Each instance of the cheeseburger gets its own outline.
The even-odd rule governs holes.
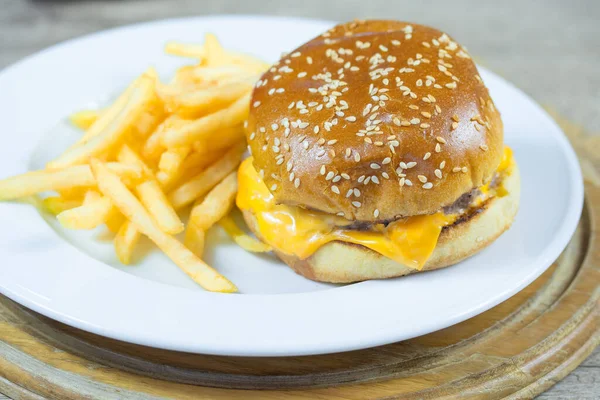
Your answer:
[[[328,282],[349,282],[393,277],[450,266],[476,253],[491,243],[509,228],[517,212],[519,201],[519,173],[510,149],[503,145],[503,126],[500,116],[468,52],[448,35],[430,27],[394,21],[359,21],[338,25],[283,57],[259,79],[253,92],[247,129],[247,138],[251,155],[240,166],[237,204],[255,235],[271,246],[279,257],[299,274],[314,280]]]

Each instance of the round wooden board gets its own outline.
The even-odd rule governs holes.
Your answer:
[[[211,398],[220,399],[280,399],[305,398],[336,399],[379,398],[530,398],[544,391],[574,369],[600,342],[600,201],[599,154],[593,153],[592,142],[573,140],[580,154],[583,168],[587,173],[585,207],[578,229],[561,257],[538,279],[512,298],[484,313],[454,326],[414,339],[375,348],[331,355],[277,358],[248,358],[195,355],[143,347],[101,337],[66,326],[28,310],[4,297],[0,297],[0,391],[14,398],[32,399],[42,398],[74,399],[89,398],[142,398],[165,397],[181,399]],[[578,131],[563,126],[573,139],[580,139]]]

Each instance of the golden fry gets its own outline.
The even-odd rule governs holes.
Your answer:
[[[140,200],[158,225],[165,233],[172,234],[176,234],[181,232],[184,230],[184,226],[174,209],[168,201],[165,195],[159,185],[155,180],[149,180],[136,186],[136,191]]]
[[[193,224],[189,224],[186,228],[184,242],[185,246],[197,256],[202,257],[204,249],[205,241],[205,231],[198,227]]]
[[[254,83],[257,79],[256,75],[242,80],[238,80],[222,85],[216,85],[205,88],[200,88],[172,94],[163,93],[163,99],[168,105],[171,111],[186,116],[200,115],[215,111],[227,106],[251,91]]]
[[[80,129],[87,130],[99,118],[100,112],[97,110],[81,110],[70,115],[69,119],[71,123]]]
[[[169,175],[172,175],[176,173],[187,156],[191,150],[191,146],[184,146],[170,149],[166,151],[161,155],[160,160],[158,165],[159,169]]]
[[[15,199],[47,191],[59,191],[63,189],[71,189],[75,187],[93,187],[96,183],[89,165],[79,165],[57,170],[44,170],[34,171],[8,178],[0,181],[0,200],[8,200]],[[108,167],[115,173],[124,178],[137,179],[141,178],[141,169],[117,163],[108,163]]]
[[[187,182],[183,184],[171,192],[168,197],[175,210],[181,208],[195,201],[195,200],[209,191],[226,176],[235,169],[240,162],[241,157],[246,147],[239,145],[232,148],[219,160]]]
[[[131,261],[134,249],[141,235],[135,225],[129,221],[124,221],[114,239],[115,252],[120,262],[126,265],[129,265]]]
[[[57,215],[64,211],[69,210],[73,208],[78,207],[83,203],[78,200],[74,200],[62,197],[63,196],[52,196],[46,198],[42,200],[42,205],[46,211],[54,215]]]
[[[193,146],[195,151],[199,153],[209,153],[230,147],[236,144],[245,142],[245,135],[242,124],[220,130],[218,133],[205,139],[194,142]]]
[[[117,176],[108,169],[103,163],[96,159],[91,159],[91,166],[101,192],[112,200],[117,207],[137,228],[141,232],[148,237],[177,265],[196,282],[209,291],[228,292],[234,292],[238,289],[227,279],[205,263],[172,236],[165,233],[160,229],[143,206]]]
[[[128,98],[124,107],[106,127],[98,134],[82,144],[71,148],[57,159],[48,164],[48,168],[62,168],[73,165],[84,163],[91,158],[99,155],[115,146],[133,126],[143,111],[152,100],[154,95],[154,80],[144,74],[140,80],[139,85],[133,88],[132,92]]]
[[[206,52],[204,46],[200,45],[192,44],[186,44],[179,42],[171,41],[166,44],[164,49],[167,54],[178,56],[191,58],[195,58],[201,60],[206,56]]]
[[[180,128],[191,121],[182,118],[176,115],[171,115],[164,120],[154,131],[148,138],[146,142],[143,146],[141,152],[143,156],[146,160],[153,160],[158,159],[164,150],[164,147],[162,142],[162,138],[167,130]]]
[[[253,252],[267,252],[272,251],[272,247],[246,234],[236,223],[230,215],[225,215],[219,222],[219,224],[226,232],[239,246],[248,251]]]
[[[178,128],[167,130],[164,135],[163,142],[168,148],[189,145],[193,144],[193,142],[201,140],[206,141],[210,137],[219,131],[225,129],[241,124],[247,118],[249,111],[249,102],[250,94],[247,94],[236,101],[227,108],[215,112],[211,114],[193,121]]]
[[[200,203],[196,204],[192,209],[190,215],[189,224],[192,224],[205,231],[215,224],[229,212],[235,201],[235,196],[237,192],[237,174],[235,170],[213,188]]]
[[[57,215],[57,219],[64,227],[72,229],[92,229],[104,223],[110,213],[112,206],[111,200],[106,197],[101,197],[89,201],[80,206],[63,212]]]

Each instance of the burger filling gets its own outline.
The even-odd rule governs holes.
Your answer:
[[[263,241],[283,252],[304,259],[310,256],[326,243],[336,241],[359,244],[411,268],[420,270],[432,254],[442,230],[478,210],[489,198],[507,195],[502,185],[503,177],[509,173],[512,162],[512,152],[506,148],[504,157],[497,171],[490,182],[463,195],[451,205],[445,207],[435,214],[414,216],[403,218],[389,222],[373,223],[349,221],[342,217],[292,206],[276,204],[272,195],[252,165],[252,158],[244,160],[239,170],[239,189],[236,203],[240,209],[249,211],[254,215],[256,222],[256,230]]]

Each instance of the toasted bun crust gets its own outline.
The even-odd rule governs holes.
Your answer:
[[[475,212],[442,231],[436,247],[431,257],[425,265],[422,271],[438,269],[452,265],[473,255],[489,245],[511,226],[518,210],[520,195],[520,178],[518,168],[514,163],[512,173],[504,179],[503,186],[508,192],[507,196],[491,198]],[[309,258],[302,260],[294,256],[275,251],[276,255],[299,274],[316,281],[339,283],[348,283],[366,280],[390,278],[420,272],[397,263],[386,257],[363,246],[341,242],[332,242],[323,246]],[[255,219],[251,212],[244,210],[244,216],[251,230],[260,238],[260,233],[256,231]]]
[[[405,216],[432,213],[454,202],[460,195],[487,182],[499,165],[503,149],[503,128],[500,116],[466,50],[441,31],[424,26],[394,21],[366,21],[342,24],[303,45],[280,60],[259,80],[252,96],[247,135],[256,170],[264,174],[265,183],[279,203],[301,206],[343,216],[350,220],[383,221]]]

